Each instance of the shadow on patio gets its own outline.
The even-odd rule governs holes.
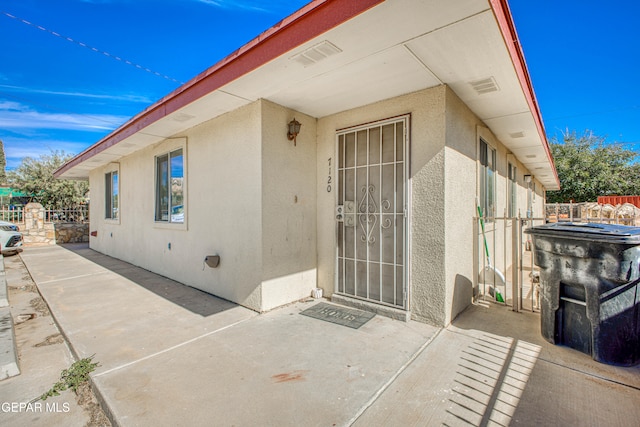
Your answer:
[[[237,306],[236,304],[200,290],[196,289],[115,258],[97,252],[89,248],[87,243],[59,245],[61,247],[74,253],[123,277],[167,300],[194,313],[204,317],[213,315]]]

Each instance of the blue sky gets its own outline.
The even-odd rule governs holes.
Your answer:
[[[131,117],[307,3],[302,0],[0,0],[0,138],[4,143],[8,169],[15,168],[25,156],[36,157],[54,150],[77,153],[90,146]],[[591,0],[511,0],[510,5],[549,137],[560,136],[565,129],[582,132],[588,129],[612,142],[618,142],[640,152],[640,86],[637,82],[640,71],[640,7],[636,0],[620,0],[607,3]]]
[[[556,136],[561,139],[562,133],[567,128],[581,134],[587,129],[600,136],[607,137],[607,141],[622,143],[624,147],[640,153],[640,85],[636,82],[640,76],[640,3],[636,0],[614,0],[609,2],[590,0],[508,0],[523,49],[543,118],[548,137]]]

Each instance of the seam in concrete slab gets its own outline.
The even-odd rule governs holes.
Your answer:
[[[568,369],[575,372],[594,378],[611,383],[618,385],[624,386],[632,389],[640,391],[640,387],[614,380],[613,379],[598,375],[571,367],[566,365],[561,364],[542,358],[538,358],[538,360],[551,364],[558,367]]]
[[[399,369],[395,373],[360,409],[346,424],[346,426],[352,426],[357,420],[368,408],[372,406],[375,402],[391,385],[422,353],[439,335],[444,328],[439,328]]]
[[[37,284],[40,285],[53,283],[66,280],[72,280],[80,278],[89,277],[97,275],[105,274],[110,272],[109,270],[105,270],[105,271],[88,274],[81,275],[61,278],[38,282]]]
[[[102,372],[98,373],[94,375],[95,378],[103,376],[115,371],[131,366],[138,363],[155,357],[171,351],[189,344],[217,333],[225,330],[242,323],[248,321],[254,317],[249,317],[251,318],[244,319],[207,333],[196,337],[160,351],[146,356],[128,363],[118,366]]]

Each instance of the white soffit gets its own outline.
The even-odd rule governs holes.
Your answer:
[[[322,91],[327,102],[321,112],[311,114],[317,117],[344,111],[342,87],[338,90],[331,85],[330,72],[346,82],[348,68],[356,73],[347,77],[351,79],[350,89],[363,85],[362,80],[380,81],[381,77],[370,77],[366,74],[373,73],[383,77],[383,70],[377,70],[376,66],[384,67],[393,74],[388,79],[403,72],[391,70],[407,64],[412,69],[407,72],[407,76],[417,70],[416,64],[405,60],[399,64],[385,63],[389,58],[385,52],[403,45],[407,41],[468,16],[490,9],[486,0],[458,0],[454,2],[441,0],[405,0],[385,2],[339,26],[328,31],[280,57],[225,86],[224,90],[242,97],[252,99],[265,98],[291,108],[302,103],[314,104],[315,98],[308,96],[305,90]],[[305,66],[291,59],[326,41],[342,51],[312,65]],[[413,85],[417,90],[442,84],[425,68],[419,78],[421,82]],[[366,87],[369,93],[366,99],[360,100],[355,95],[351,102],[358,106],[386,98],[375,96],[375,90]],[[407,93],[403,88],[405,81],[391,97]],[[355,64],[360,61],[367,61],[368,68]],[[417,62],[408,51],[405,56]],[[336,96],[330,104],[332,94]],[[391,81],[386,86],[396,83]],[[313,105],[306,106],[313,109]]]
[[[441,83],[423,68],[415,59],[410,56],[401,45],[348,64],[284,89],[269,97],[271,101],[284,105],[315,117],[321,117],[393,97],[399,94],[409,93],[428,87],[436,86]],[[353,76],[358,76],[356,82]]]
[[[146,134],[156,136],[162,139],[169,138],[179,133],[227,112],[232,111],[250,102],[250,101],[219,90],[217,90],[168,115],[162,119],[151,124],[142,131]]]
[[[214,91],[181,109],[151,124],[142,130],[122,141],[106,149],[103,153],[114,155],[116,159],[123,156],[128,155],[145,147],[152,145],[220,115],[238,108],[249,103],[249,101],[221,91]],[[104,162],[98,165],[103,165],[109,162]]]
[[[83,166],[91,169],[105,165],[117,160],[122,156],[109,153],[106,151],[97,154],[90,159],[84,162]]]
[[[132,153],[155,143],[163,139],[163,137],[147,134],[146,129],[129,137],[121,142],[106,149],[101,153],[109,154],[116,157],[115,160],[126,155],[132,154]],[[110,161],[106,161],[101,165],[106,165]]]
[[[516,148],[510,149],[516,157],[524,163],[534,164],[535,163],[541,163],[546,161],[546,152],[543,147],[535,146],[525,147]]]
[[[483,120],[530,111],[505,46],[504,41],[495,21],[492,11],[488,10],[408,42],[407,46],[419,57],[440,80],[449,85],[464,102]],[[471,83],[493,78],[499,90],[479,95]]]
[[[535,122],[531,112],[525,110],[525,112],[492,118],[483,121],[494,130],[494,134],[509,148],[513,146],[532,145],[540,145],[540,140]]]

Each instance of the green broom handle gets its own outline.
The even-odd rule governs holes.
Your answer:
[[[480,223],[482,231],[485,250],[486,255],[489,262],[490,264],[490,259],[487,241],[486,240],[484,224],[482,211],[481,207],[477,204],[477,209],[479,216]]]

